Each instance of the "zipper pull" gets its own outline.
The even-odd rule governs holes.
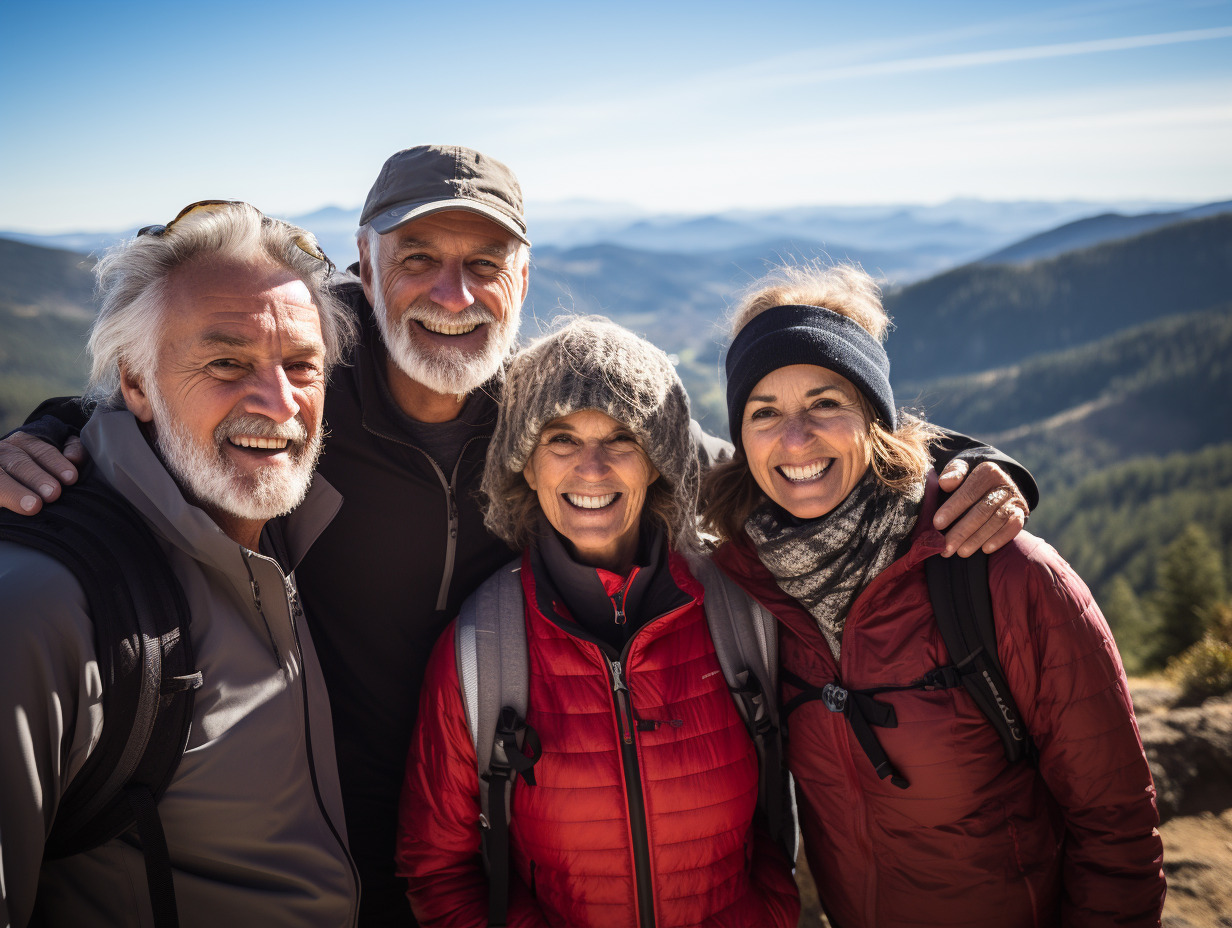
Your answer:
[[[627,695],[628,691],[622,675],[622,668],[620,662],[608,660],[612,676],[612,688],[616,698],[618,721],[623,742],[628,745],[633,743],[632,734],[632,714],[630,710]]]
[[[615,599],[613,599],[613,604],[615,611],[614,621],[617,626],[626,624],[626,615],[622,607],[616,603]]]
[[[628,690],[623,680],[622,673],[622,667],[618,659],[614,661],[609,659],[609,663],[613,679],[613,691],[618,693]]]
[[[259,585],[255,578],[250,576],[250,585],[252,594],[257,611],[261,612],[262,610]]]
[[[298,590],[289,576],[286,580],[286,590],[293,618],[298,619],[303,618],[303,612],[298,595]]]
[[[458,529],[459,512],[456,503],[455,493],[451,485],[448,489],[448,514],[450,534],[450,539],[457,539]]]

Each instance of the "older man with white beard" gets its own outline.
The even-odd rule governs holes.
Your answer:
[[[321,443],[326,374],[354,340],[353,320],[326,288],[329,266],[309,234],[243,204],[211,202],[190,207],[172,223],[147,230],[97,265],[103,305],[91,333],[91,398],[97,405],[81,436],[93,464],[88,486],[127,501],[165,555],[187,601],[191,650],[200,683],[194,697],[186,751],[157,807],[166,841],[174,899],[180,926],[269,925],[337,927],[358,920],[358,875],[348,852],[329,707],[322,673],[299,606],[293,569],[340,505],[338,493],[312,474]],[[167,900],[144,885],[157,849],[143,820],[92,850],[44,862],[45,845],[66,791],[88,768],[104,731],[109,679],[101,670],[91,611],[99,605],[69,567],[35,547],[0,541],[0,905],[0,925],[154,925]]]
[[[330,436],[318,470],[346,499],[340,511],[306,555],[297,574],[330,695],[349,839],[363,884],[362,926],[415,924],[393,863],[398,798],[427,661],[436,638],[467,595],[513,554],[485,530],[478,492],[500,395],[500,372],[516,340],[520,311],[529,287],[530,248],[518,181],[505,164],[465,147],[423,145],[396,153],[386,161],[364,204],[358,238],[361,261],[334,291],[354,308],[361,322],[360,343],[331,380],[324,407]],[[962,513],[975,501],[992,500],[957,523],[948,537],[967,554],[986,542],[1003,544],[1021,528],[1027,507],[1003,471],[981,464],[946,511]],[[42,498],[55,499],[54,475],[73,470],[68,461],[19,437],[0,447],[0,505],[33,512],[42,504],[24,488],[48,487]],[[964,458],[1009,461],[985,446],[957,441],[940,453],[941,465],[964,447]],[[695,430],[705,456],[728,446]],[[961,482],[964,463],[947,478],[947,489]]]

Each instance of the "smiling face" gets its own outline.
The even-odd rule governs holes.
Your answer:
[[[517,239],[489,219],[467,211],[450,210],[418,219],[380,236],[376,253],[371,255],[368,239],[360,237],[361,276],[392,362],[391,381],[397,395],[395,380],[403,376],[439,394],[467,394],[494,376],[517,335],[520,308],[528,285],[528,263]]]
[[[603,412],[586,408],[554,421],[545,426],[522,474],[537,495],[540,507],[555,530],[565,538],[576,561],[621,573],[626,572],[636,552],[641,515],[649,486],[660,476],[630,430]]]
[[[231,538],[255,550],[264,521],[293,509],[307,493],[321,440],[325,351],[319,316],[305,284],[287,270],[218,258],[179,267],[167,278],[156,371],[148,379],[122,367],[122,387],[126,405],[150,430],[163,461],[190,500],[201,506]]]
[[[802,364],[779,368],[758,382],[745,405],[741,436],[751,475],[766,495],[797,518],[816,518],[830,512],[853,490],[870,467],[871,457],[867,424],[857,388],[839,374],[819,366]]]

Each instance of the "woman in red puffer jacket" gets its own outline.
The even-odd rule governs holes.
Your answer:
[[[582,318],[518,355],[509,368],[484,482],[490,529],[524,550],[521,572],[529,663],[528,723],[542,742],[532,784],[518,780],[512,797],[508,926],[795,928],[800,910],[786,855],[754,821],[758,790],[758,758],[720,670],[702,606],[703,591],[681,553],[696,545],[697,456],[689,435],[688,400],[665,354],[609,322]],[[460,693],[452,626],[441,638],[429,664],[401,805],[397,859],[417,919],[423,926],[482,926],[488,923],[488,886],[481,857],[476,756]]]
[[[933,428],[895,408],[881,339],[888,323],[872,279],[856,269],[792,268],[755,291],[737,314],[734,340],[727,356],[729,417],[737,454],[708,476],[706,518],[725,543],[715,556],[717,563],[778,617],[789,768],[795,778],[804,845],[823,905],[835,928],[1159,926],[1165,889],[1155,796],[1115,643],[1085,585],[1051,547],[1025,532],[989,557],[988,579],[996,625],[998,658],[1037,755],[1034,762],[1009,763],[996,731],[962,686],[948,688],[932,672],[952,664],[932,610],[923,561],[946,550],[943,537],[931,526],[940,495],[927,459]]]

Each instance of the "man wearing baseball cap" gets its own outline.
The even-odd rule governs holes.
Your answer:
[[[341,510],[312,546],[296,573],[330,698],[349,842],[362,882],[360,925],[415,925],[393,863],[398,800],[426,664],[436,638],[469,593],[513,555],[486,531],[476,495],[495,422],[501,370],[516,341],[521,305],[528,292],[530,247],[518,180],[506,165],[469,148],[425,145],[398,152],[385,162],[365,202],[357,235],[361,261],[334,288],[359,316],[361,335],[348,366],[335,368],[325,398],[326,447],[317,469],[345,497]],[[973,503],[998,497],[998,506],[974,507],[946,536],[968,553],[992,537],[1001,545],[1020,530],[1027,506],[1001,469],[981,464],[952,502],[959,514]],[[73,470],[69,460],[34,446],[30,436],[17,436],[0,444],[0,506],[36,512],[42,501],[21,507],[33,487],[55,487],[54,475]],[[1012,461],[971,442],[962,453],[967,460]],[[942,454],[938,468],[964,446],[958,441]],[[708,440],[700,453],[714,452],[717,440]],[[1026,470],[1015,470],[1015,478],[1030,483]]]
[[[351,367],[338,371],[328,386],[325,415],[330,434],[318,469],[345,497],[337,528],[319,538],[320,551],[299,569],[300,582],[331,697],[349,837],[362,882],[361,921],[364,925],[414,925],[402,884],[392,873],[397,804],[427,659],[436,638],[470,592],[513,555],[486,531],[476,495],[496,417],[500,370],[514,345],[528,284],[529,246],[518,180],[504,164],[473,150],[451,146],[418,146],[392,155],[382,168],[360,214],[358,273],[337,288],[359,315],[362,335]]]

